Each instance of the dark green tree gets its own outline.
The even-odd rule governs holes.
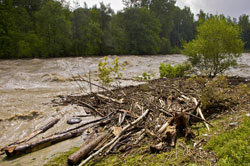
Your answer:
[[[240,29],[241,33],[241,37],[242,39],[245,43],[245,49],[250,49],[250,27],[249,16],[247,15],[241,15],[239,18],[239,24],[238,22]]]
[[[154,54],[158,53],[159,49],[160,41],[159,34],[161,29],[160,28],[161,26],[158,20],[148,9],[144,8],[129,8],[125,9],[124,13],[119,13],[117,17],[115,18],[115,22],[112,22],[112,29],[116,32],[120,34],[118,35],[113,33],[112,32],[112,36],[114,41],[113,43],[122,44],[124,45],[115,46],[113,47],[118,48],[121,50],[126,50],[125,53],[128,54]],[[119,40],[119,35],[123,33],[125,34],[125,37],[123,34]],[[126,42],[125,46],[124,42]]]
[[[44,4],[41,8],[36,14],[36,19],[37,21],[36,26],[36,30],[42,43],[42,48],[38,51],[41,51],[43,57],[50,57],[65,56],[69,53],[70,45],[71,47],[70,34],[70,21],[68,17],[67,11],[68,9],[63,7],[61,3],[56,1],[50,0],[48,2]]]

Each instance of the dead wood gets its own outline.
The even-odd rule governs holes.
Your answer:
[[[67,164],[69,165],[73,165],[78,164],[81,160],[82,159],[88,155],[101,141],[108,135],[108,132],[103,132],[105,133],[102,133],[98,136],[95,138],[90,138],[91,140],[88,144],[84,144],[80,149],[81,150],[79,150],[68,157]]]
[[[85,102],[81,101],[78,101],[79,103],[89,108],[98,114],[99,116],[104,117],[104,114],[100,112],[95,108],[89,104]]]
[[[120,134],[118,135],[107,144],[100,149],[96,152],[91,155],[86,159],[82,162],[81,163],[79,166],[82,166],[92,159],[94,157],[100,153],[105,149],[110,146],[119,139],[121,135],[127,131],[131,126],[135,125],[140,122],[143,118],[145,118],[150,111],[151,110],[146,110],[142,115],[130,124],[126,125],[122,130]]]
[[[200,106],[199,108],[198,106],[197,111],[198,113],[204,121],[206,128],[207,126],[208,131],[210,131],[210,129],[208,125],[208,122],[207,124],[203,114],[202,113]],[[192,98],[194,103],[196,104],[194,105],[198,105],[198,103],[197,99],[193,97],[194,98]]]
[[[91,117],[93,115],[87,114],[85,115],[75,115],[72,117]]]
[[[108,97],[106,96],[101,94],[97,94],[97,96],[107,100],[110,100],[119,104],[123,104],[123,99],[117,100],[118,99],[114,99],[110,97]]]
[[[81,128],[64,133],[60,134],[53,135],[45,138],[40,139],[40,140],[32,142],[19,145],[15,145],[7,147],[4,150],[7,156],[16,156],[28,153],[39,150],[43,148],[47,147],[54,144],[65,140],[79,136],[87,129],[93,127],[95,127],[99,125],[104,122],[96,122],[98,123],[91,124]]]
[[[90,124],[97,123],[98,122],[102,122],[100,123],[104,122],[105,124],[105,121],[109,121],[111,118],[112,112],[111,114],[105,117],[94,120],[87,122],[81,124],[77,126],[62,132],[54,133],[58,135],[59,134],[63,134],[68,132],[73,131],[77,129],[81,128]]]
[[[4,148],[1,149],[1,151],[2,151],[9,146],[20,144],[24,142],[26,142],[30,140],[40,134],[45,132],[49,129],[53,127],[53,126],[61,119],[57,118],[50,121],[50,122],[40,128],[24,138],[15,142],[10,144]]]
[[[113,94],[114,93],[110,90],[104,87],[97,84],[90,82],[92,81],[85,80],[82,76],[78,75],[80,79],[80,81],[83,81],[95,86],[107,91]]]
[[[163,133],[172,122],[173,122],[174,118],[172,116],[159,130],[158,132],[161,133]]]

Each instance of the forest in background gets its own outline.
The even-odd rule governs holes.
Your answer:
[[[95,6],[89,8],[85,3],[85,7],[79,7],[73,10],[70,7],[65,1],[45,0],[0,0],[0,59],[21,58],[40,58],[78,56],[105,55],[146,55],[179,53],[182,48],[183,44],[195,38],[196,31],[196,27],[209,18],[214,15],[205,13],[201,10],[197,16],[197,20],[194,19],[194,15],[188,6],[182,9],[175,5],[176,0],[123,0],[124,5],[124,9],[115,13],[113,9],[108,5],[101,3],[99,7]],[[219,17],[225,17],[228,23],[239,26],[241,34],[241,38],[245,43],[245,50],[250,50],[250,23],[248,15],[241,15],[239,19],[227,17],[220,15]]]

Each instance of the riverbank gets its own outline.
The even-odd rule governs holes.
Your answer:
[[[82,95],[90,92],[89,84],[85,82],[78,82],[84,89],[82,90],[73,78],[78,74],[88,80],[89,70],[91,73],[91,79],[93,83],[99,84],[97,77],[98,62],[103,59],[102,57],[90,58],[66,58],[44,59],[18,60],[6,60],[0,61],[0,94],[1,92],[0,101],[0,128],[4,131],[0,133],[0,148],[26,136],[55,118],[62,119],[51,129],[40,136],[45,137],[58,131],[58,128],[66,130],[70,126],[65,122],[73,116],[80,114],[85,114],[85,110],[76,105],[59,106],[55,105],[51,101],[60,100],[60,96],[75,95]],[[163,56],[121,56],[118,62],[126,64],[125,69],[122,73],[127,80],[121,80],[120,86],[137,85],[143,82],[133,81],[136,76],[140,75],[144,72],[149,73],[155,73],[153,78],[157,78],[159,74],[158,68],[160,63],[168,63],[173,65],[181,63],[186,60],[184,55],[165,55]],[[78,138],[56,144],[52,146],[12,160],[5,160],[1,155],[0,160],[0,165],[6,166],[13,165],[42,165],[56,154],[67,151],[72,147],[78,146],[82,142],[82,138]],[[238,61],[239,65],[236,69],[231,69],[226,73],[229,75],[237,75],[245,77],[249,77],[250,67],[248,63],[250,58],[249,54],[244,54]],[[93,120],[94,116],[83,119],[83,121],[88,121]],[[97,92],[101,90],[93,87],[92,91]],[[116,56],[110,56],[108,59],[113,60]]]
[[[123,90],[125,94],[133,93],[134,94],[146,94],[152,92],[159,95],[165,94],[173,89],[177,89],[185,95],[189,95],[197,97],[202,103],[203,112],[208,122],[214,127],[211,127],[209,132],[201,121],[192,121],[191,128],[196,137],[187,142],[185,141],[185,137],[179,135],[175,147],[155,153],[150,150],[150,146],[152,146],[152,140],[148,137],[139,143],[125,151],[116,150],[115,154],[111,154],[105,157],[97,157],[86,165],[171,165],[213,165],[217,164],[222,165],[226,163],[236,164],[243,163],[249,164],[249,151],[246,150],[250,145],[246,137],[249,133],[250,124],[249,123],[250,95],[249,80],[245,80],[236,78],[231,78],[227,80],[224,78],[217,78],[213,80],[208,80],[204,78],[183,78],[179,79],[171,79],[155,80],[146,85],[142,85],[135,87],[129,87],[121,90]],[[61,165],[65,165],[68,157],[80,148],[76,147],[65,153],[59,154],[49,161],[45,166]],[[75,102],[76,98],[71,96],[66,100],[66,103]],[[83,97],[76,97],[80,100],[90,101],[90,97],[85,96]],[[104,103],[99,103],[98,108],[102,108],[108,112],[108,108],[104,109]],[[169,89],[165,91],[160,91],[161,88],[154,88],[162,86]],[[140,105],[143,101],[141,98],[134,97],[134,100],[139,101]],[[238,146],[238,141],[245,143],[243,147]],[[248,132],[244,134],[239,134],[242,130]],[[236,142],[235,138],[230,135],[237,135],[237,140]],[[96,107],[94,100],[91,100],[91,103]],[[244,156],[237,159],[237,155]],[[232,152],[232,147],[235,147],[233,154]],[[163,118],[160,114],[158,118]],[[218,144],[214,143],[218,140]],[[153,125],[156,123],[152,121]],[[219,148],[225,146],[225,148]]]

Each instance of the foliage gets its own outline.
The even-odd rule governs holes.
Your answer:
[[[245,117],[244,121],[237,130],[233,131],[229,131],[219,135],[212,137],[207,143],[206,147],[207,149],[215,151],[219,158],[218,165],[226,166],[241,165],[245,165],[245,166],[249,165],[250,161],[250,144],[249,140],[250,130],[250,119],[249,117]]]
[[[159,67],[160,76],[161,78],[166,77],[172,78],[179,77],[183,77],[190,69],[190,65],[188,64],[180,64],[173,66],[171,64],[167,64],[161,63]]]
[[[69,38],[70,36],[70,23],[60,2],[52,1],[48,1],[48,2],[44,4],[41,8],[36,14],[35,16],[37,20],[36,28],[37,28],[38,35],[41,39],[43,41],[43,45],[41,46],[41,50],[44,57],[53,57],[67,54],[69,52],[70,42]]]
[[[220,73],[222,73],[226,70],[231,67],[236,66],[237,62],[236,63],[236,58],[240,56],[243,48],[243,42],[239,38],[239,31],[238,27],[226,21],[226,19],[215,16],[205,21],[204,23],[197,27],[198,34],[195,39],[184,46],[185,49],[183,53],[188,56],[191,63],[193,67],[194,67],[202,74],[208,75],[213,77]]]
[[[156,17],[147,9],[145,8],[127,8],[129,9],[125,9],[124,13],[120,13],[118,14],[119,18],[117,18],[113,21],[111,22],[112,28],[117,29],[117,30],[113,31],[117,33],[112,33],[111,37],[115,46],[114,47],[114,48],[118,48],[121,50],[125,50],[126,55],[127,54],[155,54],[159,51],[160,37],[159,39],[160,28],[160,24]],[[117,50],[113,51],[118,53],[121,51]],[[119,35],[123,33],[125,34],[120,37],[121,36]]]
[[[120,73],[121,68],[122,69],[119,64],[119,58],[117,57],[113,60],[112,65],[109,64],[108,59],[107,57],[104,57],[104,61],[100,61],[98,65],[98,73],[99,71],[98,76],[100,80],[101,80],[103,84],[107,84],[106,85],[111,83],[114,79],[114,78],[118,78],[122,77],[122,73]]]
[[[245,44],[245,49],[250,49],[250,23],[249,16],[247,15],[243,15],[239,17],[239,23],[238,23],[240,28],[241,36],[241,37]]]
[[[181,9],[175,4],[176,0],[124,0],[125,7],[124,10],[114,13],[110,6],[100,2],[99,8],[95,5],[89,8],[86,4],[84,7],[76,6],[76,10],[71,10],[67,3],[63,0],[62,1],[50,0],[0,0],[0,58],[33,58],[71,56],[81,56],[125,54],[138,54],[142,55],[153,54],[160,54],[179,53],[185,43],[194,39],[197,25],[200,25],[209,19],[215,16],[206,14],[201,10],[198,21],[194,21],[194,15],[188,7]],[[242,39],[245,43],[245,49],[250,49],[250,23],[247,15],[242,15],[239,19],[239,25]],[[219,17],[225,19],[229,23],[236,25],[238,21],[221,15]]]

